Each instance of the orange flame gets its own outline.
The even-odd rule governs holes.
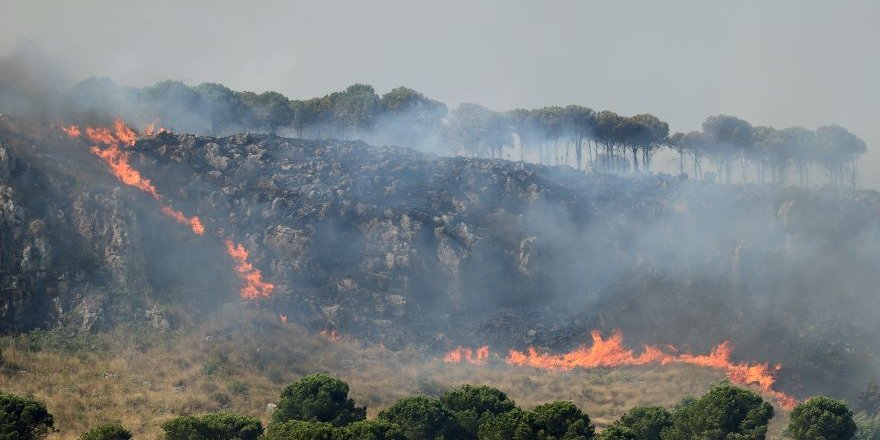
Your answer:
[[[135,187],[145,192],[157,200],[161,199],[156,189],[149,180],[145,178],[136,170],[130,166],[127,155],[119,149],[118,144],[111,144],[109,148],[103,149],[93,145],[91,152],[102,159],[118,179],[127,185]],[[87,132],[92,129],[87,128]]]
[[[227,252],[236,262],[236,271],[244,284],[240,291],[240,296],[245,299],[268,298],[274,289],[274,285],[263,281],[262,274],[259,269],[255,268],[251,263],[247,262],[248,252],[241,244],[234,244],[231,240],[226,240]]]
[[[575,368],[588,368],[644,365],[651,363],[661,364],[680,363],[723,369],[731,382],[742,385],[754,385],[763,392],[775,398],[783,408],[790,409],[798,402],[795,398],[773,389],[775,378],[767,363],[759,364],[738,363],[731,361],[732,346],[727,340],[705,355],[679,354],[681,355],[668,354],[656,347],[644,346],[643,352],[637,356],[630,350],[623,346],[623,333],[615,330],[608,339],[603,339],[598,330],[591,333],[593,343],[590,347],[583,345],[569,352],[557,355],[541,353],[531,346],[526,353],[511,349],[505,361],[511,366],[525,366],[542,369],[569,370]],[[782,367],[777,365],[776,371]]]
[[[155,134],[164,133],[168,132],[168,130],[164,128],[158,126],[159,119],[155,119],[155,120],[145,126],[144,131],[144,135],[151,136]]]
[[[339,340],[341,337],[338,332],[334,329],[330,330],[325,329],[320,332],[321,335],[329,339],[329,340],[334,342]]]
[[[80,136],[81,132],[79,127],[75,125],[71,125],[67,126],[62,126],[61,128],[68,136],[72,138],[76,138]]]
[[[288,320],[288,319],[287,315],[283,314],[279,314],[280,321],[284,324],[287,324]]]
[[[137,140],[137,136],[135,132],[126,126],[122,120],[116,119],[114,122],[114,126],[115,136],[120,142],[128,146],[133,146]]]
[[[163,213],[170,217],[179,223],[189,225],[194,233],[197,235],[203,235],[205,232],[205,228],[199,217],[195,216],[190,218],[186,216],[181,212],[174,209],[168,206],[163,206],[162,209]]]
[[[489,355],[489,350],[488,346],[483,346],[474,350],[470,348],[462,347],[458,347],[445,354],[443,360],[448,363],[467,363],[475,365],[483,365],[487,362]]]

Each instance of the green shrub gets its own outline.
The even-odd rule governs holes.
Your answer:
[[[298,420],[330,423],[335,426],[343,426],[353,422],[365,419],[366,407],[356,407],[352,399],[348,399],[349,385],[342,380],[323,374],[314,374],[302,378],[286,387],[282,393],[278,406],[272,417],[272,423],[281,423],[291,420]]]
[[[98,426],[81,435],[79,440],[128,440],[132,439],[132,433],[124,428],[121,424],[115,423],[107,423]]]
[[[416,396],[398,400],[395,404],[379,413],[378,418],[399,425],[407,439],[412,440],[454,439],[461,438],[461,430],[454,413],[444,406],[439,400],[423,396]]]
[[[640,440],[661,440],[661,434],[663,430],[672,427],[672,414],[664,408],[657,406],[651,406],[647,407],[636,407],[631,409],[625,413],[616,421],[610,426],[620,426],[629,430]]]
[[[598,440],[643,440],[643,438],[638,436],[630,429],[621,425],[611,424],[598,435]]]
[[[285,422],[274,423],[269,426],[265,436],[260,440],[341,440],[345,438],[342,430],[329,423],[304,421],[300,420],[290,420]]]
[[[44,404],[34,399],[10,394],[0,393],[0,439],[7,440],[27,440],[43,438],[54,425],[53,416],[49,413]]]
[[[848,440],[852,438],[857,429],[852,413],[843,402],[823,396],[817,396],[797,405],[791,413],[788,429],[791,435],[797,440]]]
[[[407,440],[403,433],[402,429],[397,425],[384,420],[365,420],[352,423],[345,427],[343,436],[345,440]]]
[[[255,418],[226,413],[219,413],[206,415],[201,417],[189,416],[183,416],[172,419],[162,424],[162,428],[165,432],[166,440],[257,440],[263,433],[263,428],[259,420]]]
[[[511,411],[495,415],[487,416],[481,419],[477,437],[480,440],[536,440],[537,436],[534,425],[534,415],[518,408]]]
[[[736,438],[761,440],[765,438],[768,423],[774,412],[772,406],[755,393],[726,383],[715,387],[700,399],[686,402],[678,406],[672,416],[673,425],[663,431],[662,438],[666,440],[679,440],[699,438],[715,439]]]
[[[534,423],[537,433],[537,439],[542,440],[588,440],[595,437],[595,429],[588,415],[582,412],[576,405],[568,401],[558,401],[540,405],[533,410],[534,416]]]
[[[454,413],[462,429],[464,438],[469,439],[476,439],[481,418],[492,416],[511,411],[516,408],[516,404],[508,398],[506,394],[494,388],[487,386],[465,385],[459,388],[447,391],[440,398],[441,403]]]

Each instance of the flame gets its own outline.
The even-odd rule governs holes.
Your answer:
[[[279,314],[280,321],[284,324],[287,324],[288,320],[288,319],[287,315],[283,314]]]
[[[483,346],[474,350],[470,348],[462,347],[458,347],[445,354],[443,360],[448,363],[467,363],[475,365],[483,365],[487,362],[489,355],[489,350],[488,346]]]
[[[163,213],[170,217],[179,223],[189,225],[194,233],[197,235],[203,235],[205,232],[205,228],[199,217],[195,216],[190,218],[186,216],[181,212],[174,209],[168,206],[163,206],[162,209]]]
[[[126,126],[122,120],[116,119],[114,122],[114,127],[115,137],[122,143],[128,146],[133,146],[137,140],[137,136],[135,132]]]
[[[247,261],[248,255],[248,251],[240,244],[234,244],[231,240],[226,240],[227,252],[236,262],[236,271],[244,284],[240,291],[240,296],[245,299],[265,298],[270,297],[275,285],[262,281],[262,272]]]
[[[650,364],[658,364],[681,363],[723,369],[730,381],[737,384],[755,386],[765,393],[775,398],[783,408],[790,409],[797,403],[796,399],[772,388],[775,382],[774,372],[782,368],[778,364],[772,372],[767,363],[758,364],[738,363],[731,360],[732,346],[728,340],[717,346],[707,355],[682,354],[678,355],[667,353],[653,346],[644,346],[642,353],[637,356],[630,350],[623,346],[623,333],[615,330],[608,339],[603,339],[599,331],[592,331],[591,336],[593,342],[591,346],[582,345],[568,353],[558,354],[541,353],[531,346],[526,353],[511,349],[505,361],[510,365],[555,370],[568,370],[576,368],[585,368],[631,366]]]
[[[69,137],[74,138],[81,136],[81,131],[79,127],[75,125],[71,125],[67,126],[61,126],[62,131],[64,131]]]
[[[149,180],[143,177],[138,171],[131,167],[128,161],[128,155],[120,150],[118,144],[111,144],[108,148],[102,149],[97,146],[93,146],[90,151],[102,159],[106,164],[112,173],[121,181],[127,185],[135,187],[145,192],[158,201],[160,197],[156,189]],[[87,132],[91,139],[93,133],[89,133],[92,128],[87,128]],[[96,135],[95,139],[101,138]]]
[[[328,330],[325,329],[320,332],[321,335],[329,339],[329,340],[334,342],[339,340],[341,337],[338,332],[334,329]]]
[[[144,131],[143,130],[145,136],[151,136],[155,134],[170,132],[166,128],[158,127],[159,119],[155,119],[155,120],[145,126]]]

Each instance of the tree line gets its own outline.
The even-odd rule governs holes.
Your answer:
[[[697,131],[670,133],[669,125],[653,114],[621,115],[609,110],[597,111],[581,105],[556,106],[498,112],[470,102],[451,108],[410,88],[399,87],[379,96],[371,85],[357,84],[325,96],[302,100],[291,99],[275,91],[260,93],[233,90],[213,82],[190,86],[178,81],[162,81],[144,88],[122,87],[105,78],[90,78],[73,87],[67,99],[87,115],[109,110],[135,120],[158,118],[176,130],[202,134],[220,135],[243,131],[317,138],[359,139],[375,143],[392,144],[478,156],[569,166],[596,171],[637,174],[650,172],[653,158],[662,149],[678,153],[678,172],[704,178],[704,163],[715,165],[711,176],[730,184],[735,181],[785,184],[795,174],[800,185],[811,184],[811,169],[824,171],[825,181],[837,187],[857,185],[857,159],[868,150],[865,142],[841,126],[829,125],[812,130],[800,126],[781,129],[753,124],[731,115],[708,116]]]
[[[655,440],[734,439],[763,440],[766,436],[768,423],[775,413],[773,407],[753,392],[723,382],[698,399],[685,399],[670,410],[657,406],[632,408],[598,434],[589,416],[570,401],[558,401],[540,405],[530,410],[522,409],[502,391],[485,385],[466,385],[447,391],[438,398],[423,396],[406,397],[379,413],[375,419],[366,420],[366,408],[357,406],[348,395],[350,386],[342,380],[323,374],[312,374],[285,387],[266,429],[258,418],[226,413],[175,417],[162,424],[166,440],[551,440]],[[825,397],[816,397],[798,405],[791,413],[787,434],[796,440],[850,440],[858,431],[852,413],[843,402]],[[0,439],[28,440],[44,438],[53,429],[54,419],[42,403],[34,399],[8,394],[0,394]],[[80,440],[131,440],[133,434],[117,422],[97,426],[81,436]]]

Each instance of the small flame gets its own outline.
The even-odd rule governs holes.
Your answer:
[[[155,120],[145,126],[144,131],[143,130],[145,136],[151,136],[155,134],[165,133],[170,131],[162,127],[158,127],[159,119],[155,119]]]
[[[118,144],[112,143],[107,149],[102,149],[97,146],[93,146],[90,151],[102,159],[118,179],[127,185],[135,187],[145,192],[158,201],[160,197],[156,189],[149,180],[143,177],[138,171],[131,167],[128,161],[128,155],[120,150]],[[92,133],[90,128],[86,128],[90,138],[92,138]],[[94,139],[101,139],[97,135]]]
[[[487,362],[489,354],[489,350],[488,346],[484,346],[474,349],[463,347],[458,347],[445,354],[443,360],[448,363],[467,363],[475,365],[483,365]]]
[[[179,223],[189,225],[194,233],[201,236],[205,233],[205,228],[198,216],[190,217],[185,216],[182,212],[176,210],[168,206],[163,206],[162,209],[163,213],[170,217]]]
[[[274,285],[263,281],[261,272],[247,261],[248,255],[248,251],[240,244],[234,244],[231,240],[226,240],[227,252],[236,262],[236,272],[244,284],[240,292],[240,296],[245,299],[268,298],[274,289]]]
[[[81,135],[81,131],[79,127],[75,125],[71,125],[67,126],[62,126],[61,128],[69,137],[73,138],[77,138]]]
[[[320,332],[321,335],[334,342],[339,340],[341,337],[338,332],[334,329],[328,330],[325,329]]]
[[[288,319],[287,315],[283,314],[279,314],[280,321],[284,324],[287,324],[288,320]]]

